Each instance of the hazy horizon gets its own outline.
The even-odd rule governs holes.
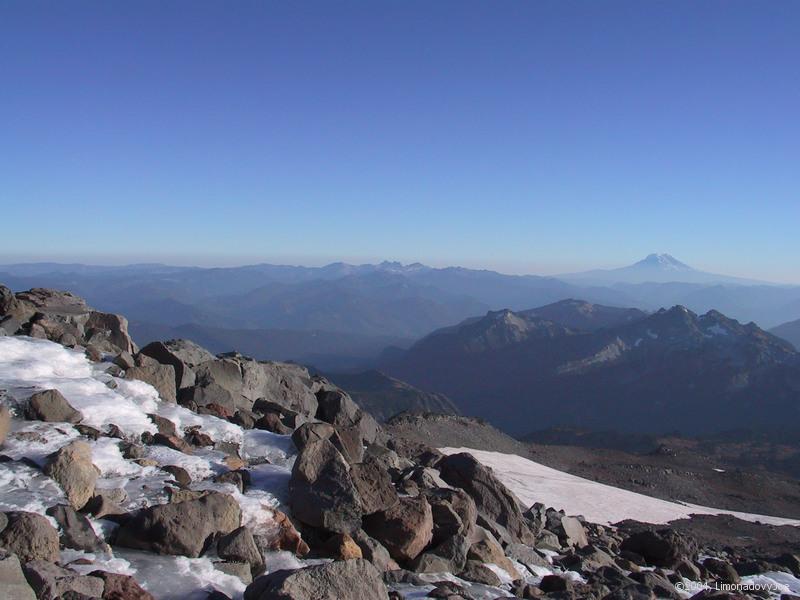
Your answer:
[[[63,264],[79,264],[89,266],[121,267],[134,265],[153,264],[176,267],[217,268],[233,268],[265,264],[298,267],[322,267],[333,264],[342,263],[356,266],[386,262],[396,262],[406,266],[417,263],[434,268],[460,267],[470,269],[482,269],[512,275],[528,275],[552,277],[594,270],[608,270],[629,266],[647,257],[642,255],[623,264],[587,263],[576,263],[573,268],[557,269],[551,265],[549,269],[546,262],[531,262],[528,268],[523,264],[515,265],[511,263],[494,265],[478,262],[452,263],[433,260],[397,259],[378,257],[293,257],[289,256],[268,258],[256,257],[225,260],[209,256],[204,260],[185,257],[163,257],[162,261],[156,257],[104,258],[76,256],[72,258],[23,257],[19,260],[6,259],[6,255],[0,254],[0,266],[9,265],[46,263]],[[668,254],[698,271],[768,283],[791,285],[800,285],[800,279],[777,280],[765,278],[756,274],[746,274],[701,267],[692,261],[668,252],[658,252],[654,254]],[[536,271],[536,264],[542,266]]]
[[[0,76],[10,84],[0,96],[0,196],[6,228],[0,242],[0,261],[36,260],[224,265],[260,262],[312,264],[393,260],[547,275],[631,264],[652,252],[667,252],[700,270],[775,282],[798,283],[800,203],[797,163],[800,152],[800,82],[798,75],[800,4],[727,1],[644,3],[634,1],[495,3],[478,2],[402,3],[237,3],[236,8],[203,2],[118,5],[92,1],[41,6],[38,2],[7,2],[0,10]]]

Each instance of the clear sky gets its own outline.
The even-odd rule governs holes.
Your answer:
[[[156,260],[180,264],[230,264],[259,261],[316,264],[337,260],[369,261],[386,259],[484,267],[513,272],[549,273],[628,264],[651,252],[668,252],[697,268],[762,279],[800,281],[800,1],[508,1],[220,2],[186,1],[95,2],[0,0],[0,262],[40,259],[105,263]]]

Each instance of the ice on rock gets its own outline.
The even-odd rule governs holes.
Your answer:
[[[30,466],[17,462],[0,463],[0,511],[23,511],[39,513],[44,515],[47,508],[56,504],[68,504],[66,498],[60,487],[50,478]]]
[[[240,599],[246,586],[240,579],[217,570],[209,558],[188,558],[180,556],[157,555],[133,550],[116,550],[117,557],[128,563],[133,575],[142,588],[152,593],[160,600],[205,600],[209,591],[218,590],[236,599]]]

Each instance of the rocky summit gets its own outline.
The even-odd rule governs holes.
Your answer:
[[[123,317],[95,311],[78,297],[42,288],[16,294],[0,287],[0,511],[0,597],[11,600],[101,599],[396,600],[403,598],[492,598],[609,599],[794,597],[787,591],[800,584],[800,558],[792,553],[754,555],[700,540],[665,523],[657,526],[601,524],[527,498],[526,503],[508,486],[515,481],[536,496],[535,486],[520,473],[499,473],[467,449],[443,451],[409,434],[450,430],[466,445],[473,422],[463,418],[419,415],[391,420],[386,427],[332,382],[295,364],[259,361],[234,352],[215,355],[187,339],[156,342],[139,349],[130,340]],[[573,330],[540,317],[504,312],[490,315],[491,322],[470,351],[518,344],[521,340],[559,337]],[[761,339],[769,356],[792,351],[754,330],[711,316],[700,318],[669,311],[653,318],[664,322],[658,332],[695,330],[698,343],[722,330]],[[656,323],[636,314],[596,311],[607,327],[623,327],[628,340],[655,330]],[[592,317],[582,306],[582,320]]]

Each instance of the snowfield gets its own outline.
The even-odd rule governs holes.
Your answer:
[[[569,515],[583,515],[588,521],[603,524],[612,524],[627,519],[656,524],[664,524],[696,514],[716,515],[723,514],[731,515],[743,520],[774,525],[800,525],[800,520],[737,512],[685,503],[671,502],[621,489],[568,474],[516,455],[462,448],[439,448],[444,454],[467,452],[483,464],[491,468],[499,479],[513,492],[526,507],[538,502],[563,510]]]

